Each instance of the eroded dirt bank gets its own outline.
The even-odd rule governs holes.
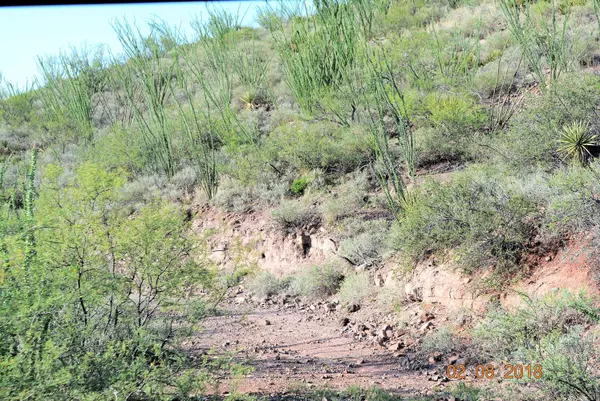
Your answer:
[[[419,351],[424,337],[442,327],[450,327],[458,339],[468,339],[467,330],[470,323],[485,312],[490,300],[512,308],[521,302],[520,292],[538,297],[561,288],[577,291],[583,289],[596,293],[586,255],[575,242],[556,253],[542,257],[514,283],[501,291],[480,291],[485,275],[466,276],[455,266],[430,259],[416,267],[409,275],[399,278],[393,274],[393,265],[385,264],[370,271],[374,285],[397,292],[404,301],[400,311],[384,312],[374,296],[355,306],[343,305],[334,297],[320,301],[281,295],[259,299],[242,285],[232,288],[222,306],[221,314],[205,320],[203,329],[188,346],[193,354],[235,355],[235,359],[253,368],[253,372],[232,383],[231,378],[224,377],[216,393],[227,394],[234,386],[239,393],[268,395],[274,399],[299,389],[333,388],[342,390],[352,386],[367,388],[375,386],[406,397],[426,396],[441,400],[454,399],[447,390],[458,383],[446,380],[445,371],[449,364],[470,362],[468,352],[447,354],[429,354]],[[301,231],[294,235],[282,236],[270,232],[266,216],[258,214],[249,216],[219,215],[210,210],[196,227],[199,231],[218,228],[217,234],[212,238],[213,257],[225,266],[233,262],[231,255],[232,243],[250,244],[259,267],[280,276],[337,257],[335,243],[324,230]],[[488,385],[468,376],[466,381],[476,385]],[[500,387],[508,383],[495,383]]]

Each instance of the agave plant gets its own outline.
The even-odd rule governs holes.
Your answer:
[[[597,144],[598,135],[588,130],[588,122],[577,121],[563,127],[560,138],[558,140],[558,151],[566,158],[570,158],[582,164],[586,164],[590,156],[592,155],[589,149]]]

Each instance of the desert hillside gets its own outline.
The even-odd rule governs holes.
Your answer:
[[[257,28],[242,26],[240,16],[215,8],[205,20],[195,19],[192,36],[158,19],[149,22],[149,36],[123,18],[112,25],[126,54],[119,56],[90,45],[38,58],[39,80],[25,89],[0,80],[0,400],[318,400],[465,400],[600,400],[600,0],[317,0],[267,3],[260,9]]]

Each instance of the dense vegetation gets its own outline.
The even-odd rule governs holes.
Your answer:
[[[181,347],[182,340],[193,333],[205,315],[216,308],[224,292],[253,267],[240,248],[239,266],[224,277],[206,254],[205,241],[188,228],[192,205],[205,202],[237,214],[270,209],[274,228],[288,234],[308,226],[325,226],[340,242],[339,253],[351,264],[368,268],[390,259],[404,271],[430,255],[455,262],[469,273],[491,268],[497,287],[524,270],[527,263],[572,239],[597,256],[600,237],[599,93],[600,7],[597,0],[524,1],[510,0],[316,0],[312,5],[284,2],[262,8],[257,29],[242,27],[236,15],[213,11],[207,21],[194,21],[192,39],[157,19],[146,36],[125,20],[113,24],[126,53],[122,59],[95,48],[80,48],[38,60],[41,81],[29,88],[16,88],[3,81],[0,104],[0,242],[0,399],[80,400],[188,399],[205,391],[213,371],[238,368],[225,360],[191,360]],[[511,314],[498,310],[479,326],[481,346],[493,357],[526,358],[535,352],[549,361],[548,395],[570,399],[600,400],[600,386],[587,361],[598,357],[590,332],[581,329],[599,321],[592,300],[570,299],[549,312],[538,307]],[[273,293],[284,289],[307,296],[326,296],[336,292],[349,303],[369,292],[366,275],[343,276],[333,265],[319,266],[282,283],[265,273],[255,279],[256,292]],[[531,330],[538,330],[537,348],[511,346],[516,342],[528,343]],[[443,185],[434,176],[440,171],[453,173]],[[563,320],[564,311],[576,311],[578,320]],[[513,343],[500,334],[513,324],[512,332]],[[584,348],[589,360],[574,358]],[[554,312],[556,320],[543,321]]]

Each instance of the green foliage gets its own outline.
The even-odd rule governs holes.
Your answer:
[[[249,93],[260,93],[265,90],[264,86],[270,61],[267,55],[259,49],[255,42],[243,42],[233,50],[232,62],[232,69],[237,76],[239,81]]]
[[[382,27],[386,31],[400,31],[404,29],[421,28],[433,22],[438,20],[448,11],[448,7],[445,1],[440,1],[430,2],[422,0],[416,1],[401,0],[399,1],[388,2],[388,9],[381,21]]]
[[[361,173],[332,189],[332,195],[326,199],[322,206],[322,211],[325,223],[329,226],[335,226],[337,222],[348,217],[353,217],[365,204],[368,199],[367,192],[369,191],[367,174]],[[340,232],[346,232],[343,228]]]
[[[270,134],[265,144],[265,151],[270,153],[272,161],[278,165],[280,170],[295,172],[316,169],[320,169],[329,174],[350,172],[365,162],[370,155],[364,133],[359,130],[352,130],[348,128],[341,128],[333,124],[324,122],[308,124],[296,122],[292,124],[287,124],[276,129]]]
[[[74,124],[82,137],[89,141],[93,134],[92,120],[94,108],[99,100],[94,100],[94,95],[103,91],[106,86],[105,61],[102,47],[91,48],[83,47],[81,49],[71,48],[71,54],[62,53],[57,57],[48,57],[44,58],[38,57],[37,61],[39,71],[42,76],[44,86],[39,92],[44,105],[44,109],[54,121],[60,121],[65,113]]]
[[[2,399],[101,399],[127,398],[128,394],[140,396],[165,396],[173,392],[187,376],[186,394],[200,390],[207,373],[190,370],[187,356],[179,351],[179,341],[185,332],[185,325],[175,324],[186,303],[186,294],[198,288],[210,289],[213,276],[209,264],[191,257],[192,244],[181,210],[159,202],[147,205],[134,218],[126,218],[117,206],[118,193],[124,182],[123,171],[108,172],[89,162],[79,167],[75,175],[64,180],[60,167],[51,165],[45,171],[35,218],[35,253],[23,259],[14,241],[19,241],[20,234],[3,233],[3,243],[8,244],[3,265],[4,279],[0,286],[4,302],[0,306],[3,318],[0,327],[0,371],[0,395]]]
[[[484,122],[484,115],[481,107],[472,98],[462,95],[442,93],[431,93],[424,98],[423,103],[424,110],[427,116],[427,120],[435,127],[445,130],[451,135],[458,135],[467,131],[479,128]]]
[[[0,119],[8,125],[12,127],[16,127],[31,123],[36,122],[38,118],[34,106],[34,102],[36,99],[36,95],[34,91],[33,85],[26,85],[25,88],[20,88],[2,79],[1,73],[0,76]]]
[[[591,156],[590,148],[597,144],[598,135],[589,130],[589,124],[581,121],[576,121],[569,125],[564,126],[557,141],[559,145],[558,150],[563,156],[579,163],[585,165]]]
[[[550,71],[550,85],[569,67],[569,44],[566,39],[566,33],[568,25],[570,12],[562,18],[562,25],[557,15],[554,1],[551,5],[551,20],[549,24],[544,14],[537,19],[528,3],[523,7],[515,0],[501,0],[500,6],[512,35],[519,44],[523,55],[529,66],[535,75],[541,88],[545,93],[548,88],[543,68],[542,59],[546,62]]]
[[[397,395],[375,387],[367,388],[361,388],[357,386],[350,386],[343,391],[338,391],[331,389],[317,389],[305,388],[307,389],[300,388],[298,391],[292,392],[293,396],[309,401],[321,401],[325,399],[333,401],[359,401],[363,400],[378,401],[426,401],[433,400],[433,398],[427,397],[406,398],[406,397]]]
[[[386,220],[364,220],[360,218],[354,218],[350,217],[339,224],[335,231],[338,232],[339,246],[338,254],[344,257],[356,265],[374,266],[380,263],[388,249],[386,245],[386,241],[389,231],[389,222]]]
[[[287,82],[297,101],[305,112],[312,113],[326,89],[339,87],[346,80],[347,69],[351,67],[357,56],[357,48],[362,33],[360,27],[355,18],[354,5],[359,6],[363,12],[358,15],[368,17],[359,19],[368,24],[369,16],[372,11],[367,2],[333,1],[319,1],[314,4],[315,14],[294,18],[290,21],[290,28],[285,28],[281,20],[272,31],[273,37],[277,45],[277,51],[282,62]],[[308,5],[304,4],[305,10]]]
[[[511,313],[500,308],[492,309],[486,317],[473,329],[473,335],[477,342],[488,356],[511,357],[525,357],[528,352],[537,353],[537,347],[544,338],[558,331],[565,333],[571,330],[574,326],[598,322],[598,308],[594,306],[593,299],[584,293],[574,294],[563,291],[556,294],[550,294],[544,299],[537,300],[523,297],[524,304]]]
[[[424,98],[422,104],[424,124],[430,125],[430,128],[423,128],[416,132],[419,159],[420,163],[425,165],[445,160],[464,160],[471,156],[471,145],[476,134],[486,121],[483,109],[472,98],[463,95],[432,92]]]
[[[482,401],[492,396],[485,391],[486,390],[466,383],[462,381],[455,386],[450,390],[452,394],[459,399],[467,401]]]
[[[149,37],[144,36],[138,27],[130,25],[126,20],[120,21],[114,21],[113,27],[124,50],[127,60],[120,62],[115,61],[112,67],[115,72],[115,78],[124,92],[128,107],[132,109],[134,118],[142,134],[144,145],[149,151],[152,157],[152,163],[151,168],[162,172],[170,178],[175,174],[175,159],[173,147],[173,138],[171,122],[166,109],[171,81],[174,77],[175,65],[171,62],[166,64],[162,61],[166,51],[159,39],[161,35],[154,29]]]
[[[126,127],[120,124],[113,124],[104,135],[97,135],[95,139],[96,146],[92,148],[88,148],[86,153],[89,155],[89,159],[107,169],[122,168],[135,175],[142,173],[145,164],[149,163],[152,156],[145,153],[145,148],[140,145],[143,141],[141,132],[137,129],[133,127]]]
[[[531,216],[535,216],[535,204],[520,193],[496,180],[465,174],[442,186],[432,181],[422,189],[411,207],[407,209],[404,216],[392,229],[392,244],[402,250],[405,256],[414,261],[418,260],[430,252],[440,252],[457,248],[456,257],[467,271],[486,266],[495,266],[500,272],[513,269],[517,266],[532,234]]]
[[[557,136],[563,126],[567,126],[578,121],[592,121],[596,119],[597,108],[600,103],[596,94],[600,84],[600,80],[596,76],[577,74],[566,74],[555,82],[552,95],[526,98],[524,110],[517,114],[511,119],[510,128],[506,135],[498,136],[492,145],[494,149],[501,149],[501,152],[491,152],[490,155],[502,163],[509,164],[522,171],[533,167],[542,166],[546,168],[553,168],[561,164],[556,144]]]
[[[298,194],[303,194],[308,185],[308,180],[305,176],[300,178],[294,179],[294,180],[291,185],[291,189],[293,193]]]
[[[275,275],[267,271],[261,271],[250,280],[246,285],[247,289],[251,291],[255,294],[261,297],[266,297],[276,295],[284,289],[286,284],[283,280],[279,280]]]
[[[434,25],[432,25],[432,37],[430,37],[430,47],[435,57],[439,76],[446,82],[452,82],[459,78],[463,77],[469,80],[475,67],[479,66],[480,62],[480,56],[479,27],[482,21],[478,21],[476,25],[475,32],[472,38],[465,38],[461,33],[456,30],[451,33],[446,32],[443,36],[436,31]]]
[[[457,345],[457,341],[454,336],[451,330],[445,327],[442,327],[434,332],[427,335],[423,340],[421,350],[426,353],[440,352],[446,354],[452,351]]]
[[[344,278],[340,268],[336,265],[332,263],[301,270],[293,275],[290,281],[288,291],[294,295],[300,295],[311,299],[316,298],[323,298],[335,294],[339,288]]]
[[[586,400],[597,400],[600,395],[600,382],[593,372],[597,367],[598,349],[593,344],[597,339],[595,333],[584,333],[582,328],[592,323],[599,323],[599,311],[592,298],[583,293],[573,294],[564,291],[559,294],[552,294],[541,300],[524,298],[524,304],[511,313],[498,308],[490,311],[484,320],[472,331],[476,341],[487,357],[517,360],[525,360],[532,364],[539,363],[543,368],[542,381],[546,391],[560,398],[576,396]]]
[[[406,183],[400,174],[398,157],[391,149],[388,134],[388,125],[386,121],[386,116],[391,114],[394,124],[394,131],[398,138],[398,145],[406,173],[414,181],[416,165],[416,158],[414,144],[414,137],[410,118],[405,100],[404,92],[396,79],[392,65],[385,52],[370,54],[371,59],[368,65],[367,75],[372,94],[365,111],[372,147],[375,154],[375,161],[372,165],[375,174],[385,195],[390,211],[398,218],[406,207],[410,200],[406,190]],[[371,109],[376,112],[376,117],[373,117]]]
[[[300,229],[318,225],[321,219],[321,217],[317,210],[312,207],[305,199],[300,199],[298,200],[283,200],[278,209],[272,211],[271,216],[276,228],[287,234],[293,233]]]
[[[369,296],[373,294],[375,289],[371,281],[370,273],[364,271],[354,274],[347,275],[344,279],[340,287],[338,296],[343,303],[359,303]]]

